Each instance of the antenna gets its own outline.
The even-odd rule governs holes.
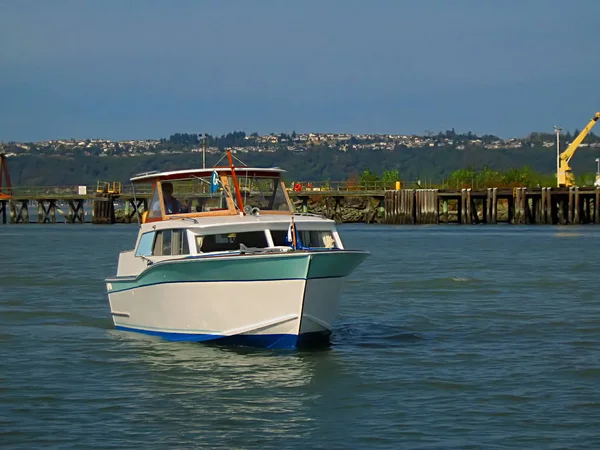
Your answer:
[[[204,133],[203,135],[202,150],[203,148],[202,153],[203,156],[202,161],[202,168],[205,169],[206,167],[206,153],[207,137],[207,133]]]

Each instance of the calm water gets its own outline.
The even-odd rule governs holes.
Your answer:
[[[136,225],[96,226],[88,225],[0,226],[0,447],[5,448],[483,448],[600,448],[600,295],[598,291],[600,228],[501,227],[417,227],[341,226],[347,248],[367,248],[373,254],[348,282],[330,349],[316,352],[284,352],[221,348],[189,343],[170,343],[153,338],[113,330],[102,279],[115,273],[118,252],[131,246],[137,232]]]

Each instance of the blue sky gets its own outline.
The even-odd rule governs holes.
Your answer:
[[[177,132],[208,132],[214,134],[235,130],[264,133],[287,131],[403,133],[420,133],[449,129],[496,134],[505,137],[524,135],[533,130],[551,130],[556,123],[566,129],[582,128],[600,105],[600,52],[596,34],[600,23],[600,3],[596,0],[452,0],[340,0],[336,1],[214,0],[101,0],[0,0],[0,140],[37,140],[55,138],[105,137],[111,139],[162,137]]]

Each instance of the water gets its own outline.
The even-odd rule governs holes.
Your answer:
[[[372,255],[349,280],[329,350],[300,352],[223,348],[190,343],[175,343],[113,330],[102,279],[115,273],[117,252],[130,247],[138,230],[135,225],[96,226],[88,225],[7,225],[0,228],[1,275],[0,282],[0,448],[278,448],[600,448],[600,301],[598,282],[600,227],[427,227],[341,226],[347,248],[368,248]]]

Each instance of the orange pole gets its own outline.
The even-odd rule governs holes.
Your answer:
[[[243,201],[241,194],[240,189],[234,167],[233,161],[230,150],[227,150],[227,154],[231,170],[233,182],[234,182],[234,187],[236,191],[236,197],[238,202],[238,206],[241,212],[242,211],[245,215]]]

